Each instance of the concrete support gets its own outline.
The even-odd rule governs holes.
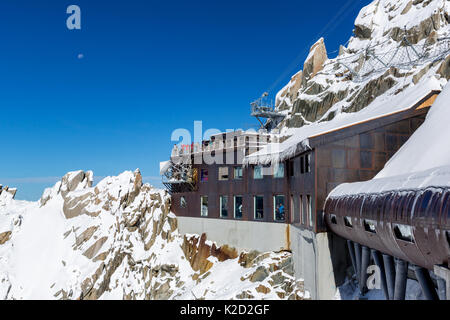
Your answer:
[[[396,262],[395,288],[394,291],[394,300],[405,300],[406,294],[407,277],[408,271],[408,262],[405,261],[401,259],[397,259]]]
[[[378,267],[380,271],[380,274],[381,288],[385,296],[386,300],[389,300],[389,295],[387,283],[386,278],[386,274],[383,263],[382,262],[382,258],[380,252],[376,250],[372,249],[371,251],[373,259]]]
[[[436,275],[446,281],[446,287],[445,289],[446,293],[446,299],[449,300],[450,300],[450,270],[448,267],[444,266],[435,265],[434,268],[434,272]]]
[[[424,297],[428,300],[439,300],[438,296],[435,289],[433,282],[431,278],[428,270],[422,267],[414,265],[414,270],[418,281],[421,287]]]
[[[395,269],[393,257],[389,255],[383,254],[384,270],[385,268],[386,275],[386,279],[389,297],[389,300],[393,300],[394,298],[395,284]]]

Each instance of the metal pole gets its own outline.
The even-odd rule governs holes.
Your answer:
[[[450,300],[450,270],[447,266],[435,265],[434,268],[434,272],[436,276],[444,280],[445,282],[446,287],[445,290],[446,296],[446,300]]]
[[[408,269],[408,262],[405,261],[401,259],[396,259],[396,276],[395,281],[394,300],[405,300],[406,292],[407,279]]]
[[[359,283],[361,280],[361,246],[360,244],[355,242],[354,245],[356,262],[357,270],[357,279]],[[361,288],[361,283],[360,286]]]
[[[352,263],[353,268],[355,273],[356,276],[357,274],[357,270],[355,254],[353,243],[351,240],[347,240],[347,244],[350,256]]]
[[[439,277],[436,277],[436,279],[438,290],[438,294],[439,300],[445,300],[447,299],[446,294],[446,284],[445,280]]]
[[[380,275],[381,287],[385,296],[386,300],[389,300],[389,294],[386,279],[386,274],[380,253],[376,250],[372,249],[371,251],[373,259],[378,267],[380,271]]]
[[[393,300],[394,298],[395,282],[396,275],[395,274],[395,269],[393,257],[389,255],[383,253],[384,270],[385,268],[387,285],[389,296],[389,300]]]
[[[415,265],[414,268],[415,273],[422,290],[422,292],[426,300],[439,300],[439,298],[437,294],[433,283],[429,273],[428,270],[422,267]]]
[[[369,265],[370,259],[370,251],[368,247],[364,246],[362,246],[362,252],[361,269],[360,290],[363,295],[367,293],[368,289],[366,284],[368,276],[367,274],[367,270]]]

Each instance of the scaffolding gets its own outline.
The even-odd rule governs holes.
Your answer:
[[[251,103],[251,116],[256,117],[260,124],[261,124],[261,128],[269,129],[275,126],[282,120],[284,119],[285,115],[275,109],[273,102],[268,99],[269,94],[265,91],[262,96],[256,100]],[[260,118],[268,119],[267,123],[262,123],[264,122]]]
[[[377,50],[377,48],[385,43],[369,47],[353,55],[337,59],[337,63],[345,67],[350,73],[354,82],[362,82],[378,74],[382,73],[391,68],[395,68],[401,70],[409,70],[415,66],[423,64],[428,62],[431,63],[445,59],[450,53],[450,37],[438,38],[435,43],[431,44],[424,40],[424,45],[415,44],[411,44],[406,35],[406,30],[402,40],[397,47],[390,50],[384,51]]]
[[[182,162],[178,163],[171,160],[167,170],[162,174],[162,184],[166,187],[170,194],[184,192],[197,191],[198,171],[196,168],[193,168],[191,163]]]

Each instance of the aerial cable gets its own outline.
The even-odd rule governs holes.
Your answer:
[[[338,12],[326,25],[314,38],[314,43],[310,43],[310,46],[301,52],[289,65],[281,74],[272,84],[265,92],[272,92],[276,86],[278,86],[281,81],[284,81],[287,76],[293,73],[294,68],[298,68],[299,63],[309,52],[310,48],[315,42],[318,38],[323,37],[328,33],[331,27],[335,28],[341,23],[343,18],[349,13],[349,9],[354,7],[354,6],[358,5],[358,2],[353,0],[347,0],[347,2],[342,6]]]

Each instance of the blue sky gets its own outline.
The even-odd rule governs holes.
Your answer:
[[[204,129],[215,128],[222,130],[257,126],[257,121],[249,116],[249,102],[268,89],[273,96],[300,69],[311,45],[322,35],[329,52],[334,51],[351,36],[355,17],[368,0],[333,1],[329,0],[315,1],[288,0],[266,1],[197,1],[79,0],[67,1],[5,0],[0,2],[0,32],[2,45],[0,52],[0,103],[2,108],[0,127],[2,133],[0,161],[0,184],[18,187],[17,199],[37,200],[45,187],[51,186],[66,172],[80,169],[93,170],[97,178],[139,168],[147,182],[160,187],[159,162],[167,159],[174,143],[170,140],[172,131],[178,128],[193,130],[193,121],[202,120]],[[82,30],[67,30],[66,25],[66,8],[72,4],[79,5],[82,13]]]

